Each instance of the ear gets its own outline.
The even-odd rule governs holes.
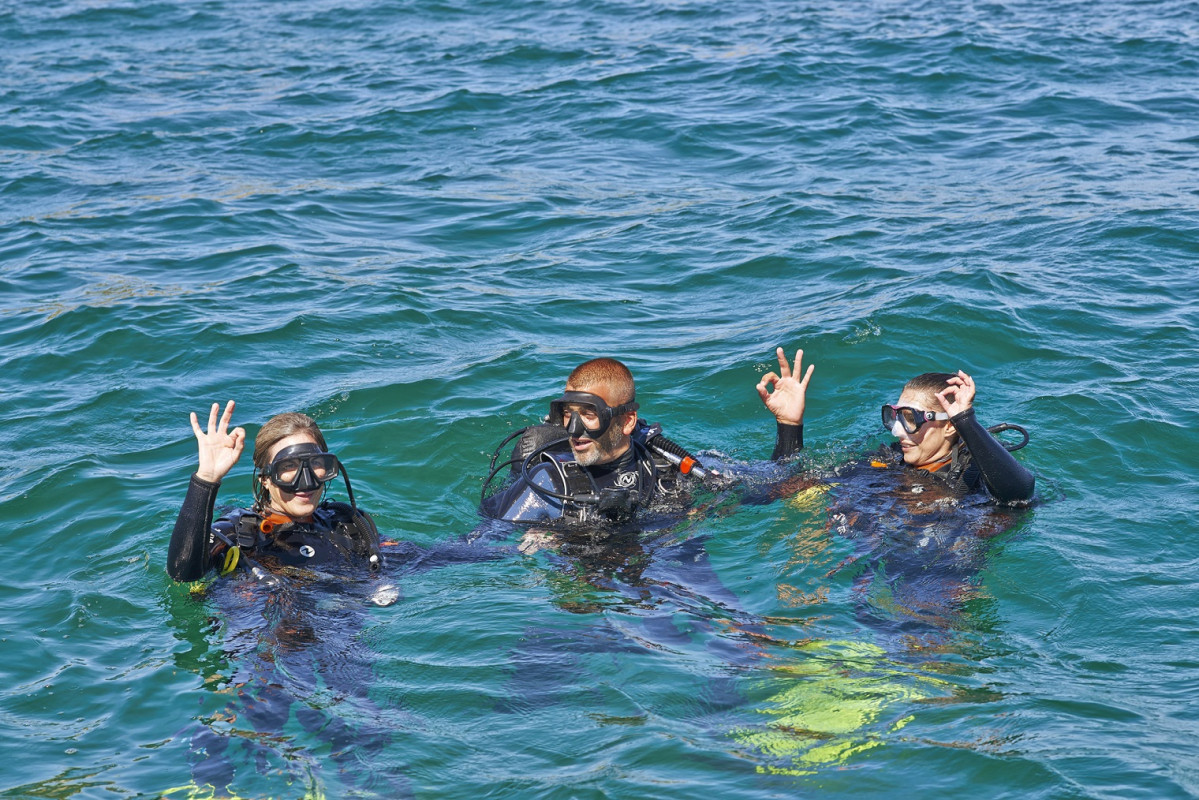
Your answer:
[[[256,504],[263,501],[270,495],[264,481],[266,478],[256,471],[253,476],[252,483],[252,490],[255,502]]]
[[[622,424],[621,428],[622,432],[625,436],[629,436],[636,429],[638,418],[637,412],[633,411],[628,413],[626,421]]]
[[[946,421],[946,426],[944,430],[946,437],[954,436],[956,437],[958,435],[955,427],[951,421]]]

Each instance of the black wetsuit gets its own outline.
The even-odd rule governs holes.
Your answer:
[[[482,510],[485,516],[510,522],[550,523],[559,519],[568,523],[627,522],[644,509],[669,514],[684,511],[692,505],[692,495],[701,482],[691,474],[685,475],[675,463],[646,447],[643,436],[652,427],[641,423],[628,450],[614,461],[584,467],[574,460],[565,431],[559,426],[545,425],[530,427],[513,448],[513,481],[483,501]],[[779,425],[772,460],[781,461],[800,451],[803,445],[802,425]],[[528,479],[520,472],[524,458],[538,449],[542,448],[537,462],[529,466]],[[580,498],[574,501],[552,495]],[[544,491],[529,486],[530,480]]]
[[[336,566],[378,568],[380,564],[378,532],[369,515],[344,503],[325,502],[314,513],[312,521],[279,525],[267,535],[259,526],[260,514],[246,509],[237,509],[213,523],[212,518],[219,483],[208,482],[193,474],[174,529],[168,552],[167,571],[176,581],[194,581],[222,565],[229,542],[237,544],[268,569],[275,566],[292,567]]]
[[[614,461],[585,467],[574,460],[568,444],[564,442],[543,452],[538,462],[529,469],[532,484],[557,494],[593,498],[590,502],[569,500],[540,494],[522,477],[484,501],[482,508],[485,515],[506,521],[547,523],[556,520],[579,522],[626,521],[656,499],[662,500],[685,491],[677,479],[677,472],[667,463],[658,464],[644,448],[632,447]]]
[[[251,555],[257,580],[217,581],[207,589],[221,628],[220,646],[225,662],[222,694],[228,703],[219,713],[199,718],[192,732],[193,783],[213,787],[224,797],[241,773],[272,770],[297,786],[321,771],[336,772],[340,784],[390,797],[411,796],[406,780],[389,769],[363,769],[364,754],[380,752],[390,743],[395,721],[369,697],[375,654],[358,641],[370,602],[378,603],[373,592],[383,586],[378,532],[369,516],[346,503],[326,502],[314,512],[312,522],[265,524],[257,511],[238,508],[212,522],[218,485],[193,475],[168,548],[167,572],[177,581],[195,581],[223,565],[231,542],[240,547],[242,566]],[[292,743],[306,735],[331,754],[319,759],[305,754]],[[301,734],[287,729],[293,717],[305,731]],[[337,700],[332,703],[320,692],[330,692]]]
[[[979,596],[977,585],[995,537],[1016,527],[1035,491],[1035,478],[1000,442],[977,421],[973,408],[950,418],[961,438],[953,447],[949,463],[935,470],[912,467],[904,463],[898,443],[836,468],[827,479],[827,527],[838,539],[852,543],[852,552],[832,568],[822,562],[806,573],[817,576],[800,590],[814,592],[839,573],[852,581],[855,618],[891,641],[896,651],[905,653],[917,642],[942,645],[968,624],[962,620],[971,613],[968,600]],[[830,548],[841,559],[845,551]]]

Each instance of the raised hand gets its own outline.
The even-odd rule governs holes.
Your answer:
[[[196,473],[200,479],[211,482],[220,482],[241,456],[245,443],[245,430],[239,426],[230,432],[228,428],[235,405],[234,401],[230,400],[218,422],[219,403],[215,403],[211,406],[207,432],[202,430],[195,412],[190,413],[190,421],[198,443],[199,457],[199,466]]]
[[[973,399],[976,393],[976,388],[973,379],[963,371],[959,370],[956,376],[947,380],[948,387],[935,395],[944,410],[952,417],[971,408]],[[952,395],[952,399],[947,398]]]
[[[779,373],[771,371],[762,376],[756,388],[764,405],[775,417],[779,423],[797,425],[802,424],[806,403],[806,391],[814,370],[814,365],[809,365],[801,380],[794,376],[782,347],[778,347],[776,351],[779,367]],[[799,374],[802,370],[803,349],[795,351],[795,373]]]

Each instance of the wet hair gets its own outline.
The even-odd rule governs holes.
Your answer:
[[[307,415],[297,412],[287,412],[272,417],[261,427],[254,441],[253,463],[257,471],[263,471],[269,466],[268,455],[272,447],[280,441],[290,436],[303,433],[312,437],[321,450],[327,452],[328,450],[323,434],[315,421]]]
[[[580,390],[598,385],[606,385],[611,391],[616,405],[632,402],[635,398],[635,388],[633,376],[628,368],[623,363],[611,358],[604,357],[587,361],[575,368],[567,379],[566,386],[570,388]]]
[[[951,373],[939,373],[932,372],[919,375],[909,380],[905,385],[903,391],[918,394],[929,404],[929,409],[940,411],[940,407],[936,400],[935,395],[946,388],[949,380],[956,376]]]

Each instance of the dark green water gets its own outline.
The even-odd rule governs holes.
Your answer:
[[[1199,4],[1193,2],[728,4],[709,2],[78,2],[0,3],[0,439],[0,521],[8,570],[1,584],[0,797],[156,797],[198,779],[213,741],[226,741],[240,797],[670,798],[893,797],[1173,798],[1199,795],[1199,562],[1195,415],[1199,214]],[[356,493],[390,539],[432,547],[470,533],[489,453],[501,437],[541,415],[574,364],[598,354],[618,356],[635,371],[643,414],[689,446],[750,463],[769,456],[774,428],[752,389],[779,343],[817,364],[806,417],[807,463],[826,470],[885,440],[876,413],[915,372],[964,368],[978,380],[983,421],[1026,423],[1034,438],[1020,458],[1038,473],[1039,504],[1009,517],[964,508],[943,531],[962,547],[926,557],[901,517],[873,544],[840,529],[822,492],[765,505],[715,508],[602,562],[544,553],[446,565],[393,562],[405,597],[391,608],[370,608],[354,592],[312,599],[313,642],[274,639],[271,599],[227,581],[196,597],[164,575],[166,544],[196,456],[187,413],[232,397],[251,434],[274,412],[310,412],[352,471]],[[258,729],[247,707],[272,690],[293,698],[291,716]],[[248,457],[222,487],[222,503],[250,501]]]

